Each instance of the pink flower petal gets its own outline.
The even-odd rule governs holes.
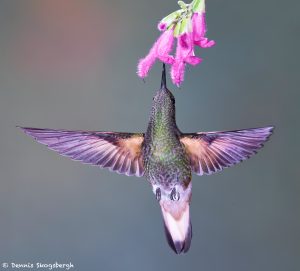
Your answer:
[[[193,34],[193,36],[194,44],[198,46],[203,48],[207,48],[211,47],[215,45],[215,41],[211,40],[210,42],[205,36],[207,30],[206,25],[205,13],[204,12],[202,13],[195,13],[192,18]]]
[[[137,69],[137,73],[139,77],[143,78],[147,76],[150,70],[155,62],[157,58],[161,61],[167,64],[173,64],[174,62],[174,57],[168,54],[172,51],[174,39],[173,32],[173,28],[162,33],[158,39],[154,44],[150,50],[147,56],[139,61]]]
[[[156,58],[156,50],[157,44],[156,42],[150,50],[148,54],[145,58],[141,59],[140,60],[138,64],[137,71],[138,76],[142,78],[146,77],[148,75],[149,71],[155,62]]]
[[[144,78],[148,76],[149,71],[153,65],[155,61],[155,58],[154,60],[151,58],[147,57],[143,59],[140,59],[137,69],[137,73],[139,77]]]
[[[184,75],[185,63],[182,61],[175,61],[173,65],[172,64],[170,72],[171,78],[173,83],[179,87],[180,85],[184,80]]]
[[[157,48],[157,57],[163,62],[167,64],[173,64],[174,60],[174,57],[168,54],[172,51],[174,40],[173,29],[171,29],[166,31],[161,35],[161,36],[157,42],[158,43]]]
[[[190,33],[185,33],[179,37],[178,38],[177,48],[176,53],[176,59],[178,59],[180,58],[184,60],[187,57],[191,55],[193,55],[193,45],[192,34]]]
[[[185,60],[185,62],[191,65],[195,66],[202,62],[202,59],[196,56],[188,56]]]
[[[198,46],[203,48],[207,48],[211,47],[215,45],[215,41],[214,40],[210,40],[210,41],[206,38],[204,38],[198,41],[194,41],[194,44]]]
[[[204,12],[202,13],[194,13],[193,17],[192,18],[193,36],[194,41],[198,41],[202,38],[205,37],[206,31],[206,25],[205,14]]]
[[[193,33],[184,33],[184,34],[177,38],[177,44],[175,60],[175,61],[171,68],[171,76],[172,82],[178,86],[183,82],[184,78],[184,72],[186,63],[190,64],[194,66],[200,63],[203,60],[200,58],[195,56],[194,51]]]
[[[214,46],[216,44],[214,40],[208,40],[208,38],[203,38],[198,41],[194,41],[194,44],[199,46],[203,48],[208,48]]]

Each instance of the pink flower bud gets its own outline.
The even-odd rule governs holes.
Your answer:
[[[165,31],[167,28],[167,24],[162,22],[160,22],[157,27],[158,27],[158,30],[161,31]]]

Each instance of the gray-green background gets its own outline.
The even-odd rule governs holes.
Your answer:
[[[250,160],[215,175],[193,178],[193,198],[191,210],[194,234],[191,250],[185,255],[177,256],[169,248],[165,240],[160,211],[149,186],[143,178],[127,177],[75,162],[51,152],[22,133],[15,125],[50,128],[125,131],[145,131],[153,95],[159,86],[161,64],[156,64],[144,84],[135,74],[137,60],[145,55],[158,35],[156,24],[160,18],[177,8],[176,1],[117,0],[113,1],[25,1],[1,0],[0,5],[0,236],[0,261],[10,263],[45,262],[72,262],[77,270],[156,270],[295,271],[300,270],[300,195],[299,134],[300,98],[299,91],[300,1],[243,0],[221,1],[207,0],[208,37],[217,41],[217,46],[196,52],[204,58],[203,63],[187,71],[185,81],[180,90],[168,83],[176,98],[178,126],[184,131],[190,132],[257,127],[272,124],[276,126],[275,134],[262,150]]]

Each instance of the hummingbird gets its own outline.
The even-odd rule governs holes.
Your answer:
[[[192,226],[190,216],[190,206],[192,195],[192,171],[198,175],[209,175],[236,164],[248,158],[257,152],[269,138],[274,128],[273,126],[229,131],[182,133],[177,126],[175,116],[175,98],[166,85],[166,74],[165,65],[163,65],[161,86],[154,96],[148,126],[145,133],[109,132],[101,131],[61,130],[20,127],[24,132],[49,148],[74,160],[108,169],[115,172],[129,176],[145,177],[150,184],[153,192],[160,206],[163,219],[166,238],[169,245],[176,254],[185,253],[190,249],[192,235]]]

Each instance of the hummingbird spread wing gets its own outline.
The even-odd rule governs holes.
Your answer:
[[[199,175],[207,174],[208,175],[221,170],[224,168],[232,166],[242,161],[247,159],[254,154],[262,147],[264,142],[267,141],[272,133],[274,127],[265,127],[261,128],[257,128],[232,131],[208,132],[204,132],[188,134],[182,134],[181,141],[185,147],[190,159],[192,170]]]
[[[77,160],[88,164],[97,165],[104,168],[108,168],[112,171],[130,176],[133,175],[140,177],[144,174],[143,160],[141,156],[141,146],[144,140],[144,135],[141,133],[128,133],[108,132],[86,131],[73,131],[48,129],[30,128],[20,127],[25,133],[31,136],[36,140],[62,155],[69,157],[74,160]]]

